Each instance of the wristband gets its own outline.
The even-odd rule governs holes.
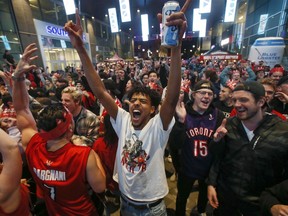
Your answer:
[[[12,76],[12,80],[17,81],[23,81],[27,78],[24,76],[20,77],[16,77],[13,73]]]

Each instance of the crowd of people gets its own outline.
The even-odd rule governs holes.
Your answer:
[[[120,205],[121,215],[129,216],[144,215],[167,215],[164,198],[169,192],[165,170],[164,155],[167,148],[172,158],[177,181],[176,216],[185,216],[187,200],[195,182],[198,182],[199,194],[196,208],[199,215],[205,215],[207,203],[214,208],[214,215],[226,216],[288,215],[287,183],[288,159],[288,123],[288,77],[282,65],[276,65],[272,68],[267,67],[264,62],[214,60],[202,61],[194,57],[184,61],[181,57],[181,38],[186,29],[185,6],[181,11],[173,14],[167,20],[167,26],[178,25],[179,29],[180,46],[171,48],[170,58],[137,62],[120,61],[115,63],[101,62],[94,66],[89,58],[82,41],[82,30],[78,9],[76,13],[76,23],[69,21],[64,27],[81,60],[82,65],[64,72],[40,68],[33,64],[37,48],[35,44],[28,44],[15,70],[11,66],[11,72],[0,72],[1,81],[0,142],[1,161],[0,188],[0,215],[110,215],[108,196],[115,198],[114,205]]]

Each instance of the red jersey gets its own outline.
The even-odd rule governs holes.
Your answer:
[[[118,183],[114,181],[112,177],[113,177],[114,166],[116,155],[118,143],[118,139],[116,142],[109,146],[107,146],[104,140],[104,137],[99,137],[94,143],[92,147],[93,150],[97,153],[101,160],[106,172],[106,181],[107,189],[112,190],[112,191],[117,189],[118,191]]]
[[[46,141],[40,137],[39,133],[36,133],[31,139],[26,150],[27,161],[34,180],[43,192],[44,198],[49,214],[55,216],[83,215],[88,216],[97,215],[96,211],[87,189],[86,168],[88,158],[91,148],[84,146],[78,146],[68,143],[61,148],[53,152],[46,151]]]
[[[104,118],[108,113],[106,109],[104,108],[101,115],[100,120],[99,133],[103,133],[104,129]],[[120,100],[116,97],[115,100],[115,102],[117,106],[122,108],[122,105]]]
[[[92,93],[88,91],[85,92],[90,96],[87,96],[83,94],[82,97],[82,103],[85,108],[91,110],[93,107],[95,103],[96,99]]]
[[[3,212],[3,211],[0,206],[0,215],[3,216],[28,216],[30,215],[29,198],[29,191],[27,187],[25,185],[21,184],[20,186],[20,190],[21,198],[20,203],[18,207],[15,211],[11,213],[7,213]]]

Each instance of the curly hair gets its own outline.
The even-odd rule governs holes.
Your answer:
[[[135,94],[141,94],[149,97],[151,101],[151,105],[155,107],[157,109],[161,101],[161,97],[159,93],[156,91],[147,87],[141,86],[136,86],[136,87],[130,90],[128,94],[128,99],[131,100],[132,96]]]

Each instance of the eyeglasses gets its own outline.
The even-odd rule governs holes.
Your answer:
[[[205,97],[203,96],[206,96],[207,93],[209,97],[213,97],[214,96],[213,92],[201,91],[196,91],[197,94],[198,92],[201,96]]]

